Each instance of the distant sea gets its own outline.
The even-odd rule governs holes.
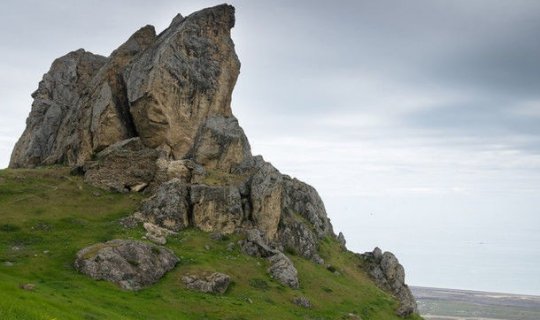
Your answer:
[[[349,249],[358,252],[368,251],[377,246],[386,251],[393,251],[406,269],[406,282],[411,285],[427,287],[460,289],[519,294],[540,295],[540,197],[536,194],[528,196],[524,195],[501,194],[497,197],[490,196],[473,198],[465,196],[391,197],[384,199],[380,197],[333,197],[324,200],[336,231],[343,231],[348,242]]]

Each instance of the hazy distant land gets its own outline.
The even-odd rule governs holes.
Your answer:
[[[421,287],[410,287],[417,300],[420,314],[427,320],[540,320],[540,296],[519,295],[448,289],[441,289]]]

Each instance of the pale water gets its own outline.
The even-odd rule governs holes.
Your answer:
[[[343,231],[348,242],[348,248],[358,252],[367,251],[378,245],[381,249],[394,252],[406,269],[406,280],[409,284],[430,287],[465,289],[484,291],[540,295],[540,210],[540,202],[536,196],[532,194],[514,194],[488,195],[483,198],[469,198],[465,196],[393,197],[385,199],[378,197],[334,197],[324,199],[337,233]]]

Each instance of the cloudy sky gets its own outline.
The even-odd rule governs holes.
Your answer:
[[[282,171],[312,184],[320,191],[336,230],[344,232],[351,250],[366,251],[378,246],[394,252],[406,267],[408,282],[415,285],[540,294],[540,214],[540,40],[540,1],[503,0],[405,1],[238,1],[230,1],[237,8],[237,24],[232,33],[243,68],[233,98],[233,109],[251,141],[254,152],[262,155]],[[0,169],[8,165],[11,149],[21,133],[32,102],[30,96],[54,59],[80,47],[106,56],[142,25],[151,24],[160,32],[177,12],[187,14],[220,1],[40,1],[16,0],[0,2]]]

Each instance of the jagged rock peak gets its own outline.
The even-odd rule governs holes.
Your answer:
[[[228,168],[241,163],[251,156],[249,145],[232,114],[230,105],[232,92],[239,73],[240,66],[229,31],[234,25],[234,7],[227,5],[220,5],[196,12],[184,18],[180,14],[175,17],[169,27],[157,36],[153,26],[145,26],[136,32],[107,58],[89,53],[81,49],[55,60],[48,73],[44,75],[37,91],[33,94],[34,100],[25,131],[14,148],[10,163],[11,168],[57,164],[82,165],[98,152],[117,142],[134,137],[140,137],[145,146],[163,151],[170,159],[181,159],[208,147],[200,144],[194,147],[199,132],[204,126],[215,131],[215,123],[228,127],[235,126],[241,137],[236,139],[235,149],[241,148],[241,158],[224,159],[235,163],[219,164]],[[206,124],[209,117],[225,119]]]

